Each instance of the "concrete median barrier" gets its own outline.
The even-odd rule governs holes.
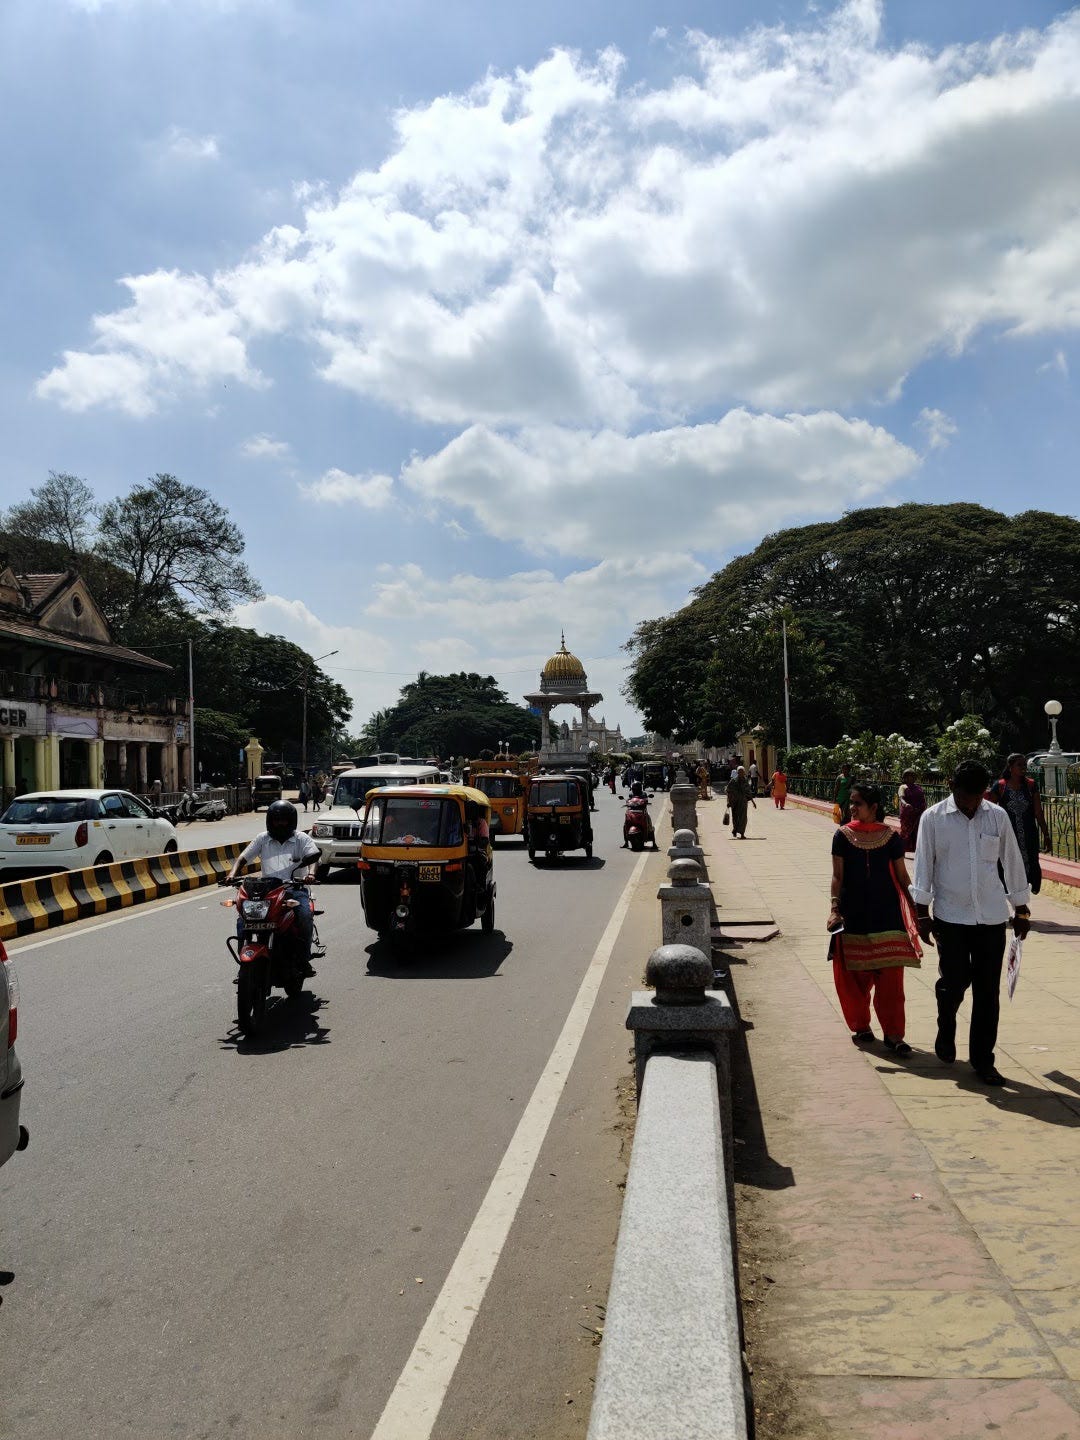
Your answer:
[[[121,862],[8,883],[0,887],[0,939],[5,940],[42,931],[75,921],[207,886],[226,874],[245,845],[236,843]]]

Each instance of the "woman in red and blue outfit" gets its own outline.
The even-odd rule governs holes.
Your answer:
[[[912,1053],[905,1039],[904,967],[920,965],[921,951],[902,839],[883,822],[884,803],[878,786],[856,781],[850,791],[851,820],[837,829],[833,835],[831,905],[827,928],[834,933],[830,949],[835,983],[843,1014],[857,1046],[871,1045],[876,1038],[870,1026],[870,999],[883,1030],[884,1046],[902,1058]]]

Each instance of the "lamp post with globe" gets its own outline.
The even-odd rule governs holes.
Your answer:
[[[1051,742],[1048,752],[1041,762],[1045,787],[1048,793],[1055,795],[1064,795],[1067,789],[1066,779],[1069,766],[1063,754],[1057,735],[1057,723],[1063,707],[1060,701],[1052,699],[1044,703],[1044,712],[1047,716],[1051,727]]]

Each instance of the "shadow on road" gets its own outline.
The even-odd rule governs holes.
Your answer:
[[[12,1283],[15,1278],[14,1272],[6,1270],[0,1270],[0,1286],[6,1286]],[[0,1305],[3,1305],[3,1297],[0,1295]]]
[[[369,975],[391,979],[462,979],[494,977],[513,948],[513,943],[498,929],[489,935],[477,931],[463,930],[445,937],[428,939],[417,943],[412,951],[400,951],[387,939],[376,940],[366,947]]]
[[[220,1042],[222,1049],[234,1050],[239,1054],[252,1055],[276,1053],[296,1047],[331,1043],[329,1028],[320,1024],[319,1013],[326,1002],[311,991],[305,990],[294,1000],[281,996],[272,996],[261,1033],[253,1037],[246,1037],[234,1026]]]
[[[598,856],[588,858],[583,855],[561,854],[553,860],[548,860],[542,853],[538,852],[533,864],[538,868],[556,869],[567,868],[578,870],[598,870],[604,868],[606,864],[605,858]]]
[[[996,1108],[1026,1115],[1033,1120],[1072,1129],[1080,1129],[1080,1114],[1072,1110],[1072,1098],[1007,1076],[1003,1087],[987,1087],[964,1062],[959,1061],[954,1065],[944,1065],[930,1052],[913,1049],[912,1055],[904,1059],[890,1057],[889,1062],[875,1067],[882,1074],[896,1074],[908,1069],[917,1070],[923,1078],[951,1086],[955,1090],[981,1097]],[[1057,1072],[1050,1072],[1050,1077],[1069,1084],[1072,1078]]]

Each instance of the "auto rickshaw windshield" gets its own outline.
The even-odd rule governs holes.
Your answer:
[[[530,805],[548,806],[554,804],[561,806],[576,805],[581,802],[580,793],[576,784],[570,781],[542,780],[533,783],[530,798]]]
[[[473,783],[475,788],[491,798],[502,799],[508,799],[516,797],[520,792],[520,782],[516,777],[500,775],[482,775],[477,777]]]
[[[463,843],[460,806],[453,800],[401,795],[374,799],[369,806],[361,843],[384,846],[411,845],[444,848],[458,846]]]

